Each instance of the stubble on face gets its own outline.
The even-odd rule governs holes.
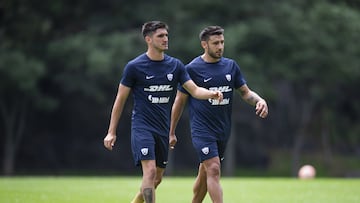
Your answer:
[[[207,50],[206,50],[208,55],[215,60],[219,60],[223,55],[224,49],[224,36],[222,35],[212,35],[207,42]]]
[[[168,50],[168,31],[165,29],[159,29],[153,34],[152,39],[152,44],[154,48],[160,51],[163,51]]]
[[[214,51],[210,49],[208,50],[208,54],[211,58],[216,59],[220,59],[222,57],[223,53],[222,51]]]

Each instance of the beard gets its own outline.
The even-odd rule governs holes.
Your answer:
[[[215,59],[220,59],[222,57],[223,53],[223,51],[214,52],[209,50],[208,52],[209,56]]]

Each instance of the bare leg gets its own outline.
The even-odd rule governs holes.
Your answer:
[[[206,195],[207,191],[207,186],[206,173],[204,165],[201,163],[200,163],[197,177],[196,178],[193,188],[193,196],[192,203],[201,203],[204,199]]]
[[[156,170],[156,176],[154,185],[155,189],[158,187],[162,180],[165,169],[163,168],[161,168],[157,167]]]
[[[143,196],[140,190],[135,196],[134,199],[130,202],[133,203],[143,203],[144,201]]]
[[[143,192],[143,196],[146,203],[154,203],[155,201],[155,193],[154,188],[144,188],[142,192]]]
[[[165,169],[161,168],[156,168],[156,176],[154,184],[154,187],[157,188],[157,186],[161,183],[162,179]],[[136,195],[132,201],[130,202],[133,203],[142,203],[144,202],[144,198],[142,193],[141,190],[136,194]]]
[[[215,157],[204,161],[203,163],[205,167],[206,171],[207,183],[207,189],[213,203],[223,203],[223,194],[222,189],[220,183],[220,173],[221,175],[220,168],[220,162],[219,157]]]
[[[156,167],[155,160],[142,160],[141,163],[142,164],[143,176],[141,188],[141,191],[144,199],[146,203],[154,203],[155,201],[155,185],[156,171]]]

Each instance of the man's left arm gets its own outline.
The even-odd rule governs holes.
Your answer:
[[[261,116],[259,117],[263,118],[267,117],[268,113],[268,107],[266,101],[262,98],[255,92],[249,89],[249,88],[245,83],[244,85],[237,89],[240,94],[242,99],[249,104],[256,107],[255,108],[256,115]]]

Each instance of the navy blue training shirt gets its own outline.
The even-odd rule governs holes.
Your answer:
[[[239,88],[246,83],[238,65],[234,60],[222,57],[221,60],[215,63],[207,63],[199,56],[198,56],[185,66],[186,70],[190,76],[191,79],[199,86],[211,90],[220,90],[223,94],[223,101],[221,102],[212,99],[204,100],[199,100],[194,98],[189,95],[189,104],[191,132],[193,137],[201,137],[205,140],[213,141],[216,140],[227,140],[230,135],[231,125],[233,91]],[[187,94],[189,94],[184,88],[180,87],[179,90]]]
[[[166,54],[163,60],[159,61],[152,61],[145,53],[128,62],[128,63],[125,67],[121,82],[125,86],[132,88],[134,102],[134,106],[132,114],[132,128],[141,129],[156,133],[163,136],[168,136],[171,116],[171,108],[175,98],[178,84],[182,85],[187,81],[191,79],[185,70],[183,63],[179,60]]]

